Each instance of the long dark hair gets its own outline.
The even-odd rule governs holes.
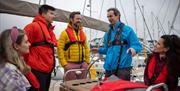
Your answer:
[[[169,49],[166,53],[167,63],[169,75],[170,74],[177,76],[180,76],[180,38],[176,35],[164,35],[160,37],[163,39],[164,39],[164,43],[163,43],[166,48],[170,48]]]

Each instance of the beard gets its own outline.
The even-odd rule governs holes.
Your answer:
[[[78,22],[74,23],[75,30],[76,28],[78,31],[81,26],[81,22]]]
[[[80,27],[81,26],[81,22],[77,22],[73,25]]]

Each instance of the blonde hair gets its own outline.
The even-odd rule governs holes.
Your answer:
[[[23,74],[25,74],[31,70],[30,68],[21,57],[21,55],[19,55],[17,49],[16,51],[13,45],[13,42],[11,38],[11,29],[8,29],[6,30],[1,33],[0,40],[0,64],[2,64],[2,65],[6,63],[7,62],[14,64]],[[19,29],[17,29],[18,33],[16,42],[15,43],[19,45],[20,45],[25,35],[24,31]]]

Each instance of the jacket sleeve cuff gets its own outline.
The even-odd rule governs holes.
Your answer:
[[[89,66],[90,63],[90,60],[86,60],[86,62]]]
[[[65,67],[63,66],[67,65],[67,61],[63,60],[59,62],[61,63],[61,66]]]
[[[40,88],[40,85],[38,80],[32,72],[28,72],[26,75],[27,78],[32,85],[32,86],[36,88]]]

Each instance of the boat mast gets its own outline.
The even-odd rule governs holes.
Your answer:
[[[90,13],[90,18],[92,15],[91,16],[92,11],[92,4],[91,6],[92,2],[93,1],[89,0]],[[90,42],[91,40],[91,34],[92,30],[90,28]]]
[[[41,0],[39,0],[39,3],[37,4],[41,5]],[[45,2],[42,4],[46,4],[46,0],[42,0]]]
[[[155,40],[154,28],[154,21],[153,16],[153,12],[151,12],[151,14],[152,26],[151,25],[153,37]]]
[[[146,40],[145,42],[146,39],[146,34],[145,21],[143,17],[143,40],[145,44]],[[142,14],[144,17],[144,6],[142,4]]]
[[[138,35],[137,22],[136,13],[136,9],[135,0],[133,0],[134,9],[134,13],[135,25],[136,34]]]

